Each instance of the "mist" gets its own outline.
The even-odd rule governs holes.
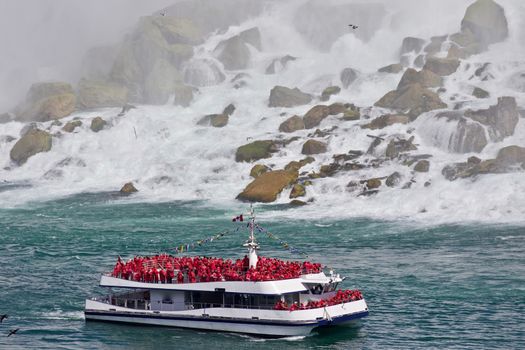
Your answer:
[[[32,83],[43,81],[63,80],[75,83],[79,77],[82,58],[88,49],[95,46],[117,44],[120,39],[135,26],[139,17],[151,14],[175,2],[171,0],[113,0],[109,1],[101,0],[84,1],[80,0],[17,0],[17,1],[0,1],[0,31],[4,34],[0,35],[0,46],[2,50],[0,57],[0,111],[6,111],[19,103]]]

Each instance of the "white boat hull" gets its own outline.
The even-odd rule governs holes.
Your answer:
[[[86,320],[90,320],[164,326],[242,333],[260,336],[282,337],[307,335],[317,328],[348,323],[368,315],[368,309],[365,301],[361,300],[319,309],[288,311],[225,308],[217,308],[177,311],[157,311],[129,309],[91,300],[86,300],[86,307],[85,314]]]

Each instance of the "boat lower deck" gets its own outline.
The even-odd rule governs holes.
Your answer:
[[[368,309],[365,301],[361,300],[317,309],[289,311],[285,310],[270,310],[226,308],[218,307],[179,311],[163,311],[141,310],[120,307],[93,300],[86,300],[86,308],[85,312],[86,320],[91,320],[177,327],[243,333],[261,336],[281,337],[302,335],[306,335],[318,327],[328,326],[347,323],[368,315]]]

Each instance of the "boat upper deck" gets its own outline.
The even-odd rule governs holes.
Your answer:
[[[276,281],[299,278],[301,275],[318,274],[322,272],[321,264],[317,263],[293,261],[287,261],[273,258],[259,257],[255,268],[249,266],[249,261],[247,255],[242,259],[233,260],[213,257],[175,257],[171,255],[163,254],[149,257],[137,256],[124,262],[119,258],[111,274],[113,277],[135,282],[154,283],[177,283],[175,284],[206,282],[245,281],[259,282],[266,281]]]

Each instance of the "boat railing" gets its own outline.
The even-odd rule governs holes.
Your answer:
[[[233,308],[250,309],[269,310],[273,309],[274,305],[256,305],[234,304],[228,304],[208,303],[185,303],[187,309],[195,309],[218,308]]]

